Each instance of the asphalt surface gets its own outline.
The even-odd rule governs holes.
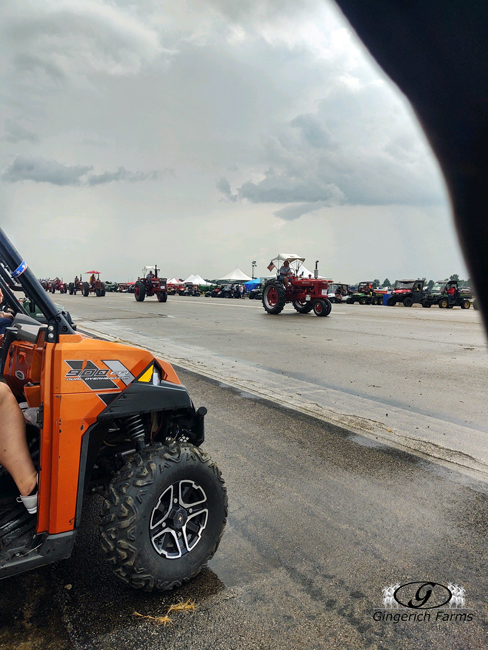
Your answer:
[[[90,331],[150,349],[178,365],[235,387],[320,418],[349,430],[444,463],[488,480],[488,429],[487,406],[483,390],[488,372],[488,358],[484,332],[478,311],[457,308],[451,310],[376,306],[334,305],[330,317],[297,314],[289,304],[279,316],[266,315],[260,301],[169,297],[167,303],[158,303],[155,297],[138,304],[132,295],[109,294],[104,298],[73,296],[57,297]]]
[[[442,648],[465,650],[486,647],[488,623],[487,513],[487,485],[352,433],[348,436],[334,427],[188,373],[179,372],[196,404],[208,407],[205,449],[217,462],[227,483],[230,509],[227,528],[217,554],[203,573],[183,588],[166,595],[135,592],[113,575],[101,556],[96,532],[100,497],[88,497],[74,555],[66,561],[0,583],[0,647],[14,650],[91,649],[240,650],[246,648],[293,650],[421,649]],[[466,592],[465,612],[472,615],[472,621],[444,620],[449,610],[436,620],[439,610],[430,610],[431,621],[375,622],[374,609],[383,607],[382,589],[392,584],[421,580],[463,586]],[[196,611],[171,613],[172,623],[164,627],[153,620],[134,616],[134,612],[151,617],[166,615],[169,605],[189,599],[196,603]]]

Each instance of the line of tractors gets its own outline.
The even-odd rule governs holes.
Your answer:
[[[280,313],[287,302],[292,303],[298,313],[308,313],[313,310],[316,315],[326,316],[331,312],[331,303],[339,303],[395,306],[399,303],[408,308],[419,303],[425,308],[436,306],[449,309],[457,306],[463,309],[469,309],[472,303],[476,310],[477,305],[469,288],[460,287],[457,280],[446,280],[437,282],[429,288],[422,279],[410,279],[397,281],[393,289],[378,288],[374,281],[361,281],[353,291],[348,284],[335,282],[318,277],[318,269],[307,277],[298,272],[304,258],[293,255],[289,257],[289,263],[295,263],[296,267],[289,279],[285,280],[278,275],[277,279],[270,279],[249,291],[249,299],[257,299],[262,301],[264,309],[271,314]],[[131,286],[136,301],[141,302],[147,297],[156,297],[159,302],[166,302],[168,295],[201,296],[199,288],[190,283],[174,285],[165,278],[159,277],[159,268],[155,265],[143,267],[141,276]],[[90,276],[89,281],[83,281],[81,273],[73,282],[66,283],[58,277],[52,280],[40,280],[41,284],[47,292],[75,295],[79,292],[86,297],[93,294],[99,297],[105,296],[106,292],[119,290],[123,285],[101,282],[99,271],[90,271],[85,274]],[[219,285],[203,295],[214,297],[242,297],[238,284]],[[281,255],[275,260],[277,264],[285,260],[285,256]]]

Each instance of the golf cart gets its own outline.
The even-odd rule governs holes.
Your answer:
[[[95,491],[103,496],[100,524],[101,548],[116,575],[133,587],[147,591],[172,589],[196,575],[217,550],[228,514],[226,492],[220,472],[209,456],[199,449],[204,439],[205,407],[195,408],[188,392],[180,382],[172,366],[143,349],[84,337],[73,330],[65,312],[58,309],[0,228],[0,259],[31,301],[39,307],[47,321],[45,326],[29,317],[9,289],[4,297],[15,316],[1,339],[0,374],[20,404],[25,401],[31,411],[26,435],[37,472],[39,488],[37,514],[30,514],[16,500],[18,492],[10,476],[0,467],[0,578],[5,578],[70,557],[73,549],[86,495]]]
[[[305,258],[292,254],[280,254],[271,261],[270,267],[278,270],[277,278],[269,280],[264,284],[262,299],[263,307],[268,314],[280,314],[286,303],[292,303],[295,310],[299,313],[306,314],[312,311],[318,316],[329,316],[331,309],[331,304],[328,298],[328,281],[318,277],[318,260],[315,266],[314,277],[301,269]],[[287,280],[279,276],[279,269],[285,262],[289,263],[292,274]]]

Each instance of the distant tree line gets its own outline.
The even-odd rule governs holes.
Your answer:
[[[470,287],[472,286],[470,277],[466,280],[460,279],[458,274],[453,274],[447,279],[452,280],[457,280],[460,287]],[[393,286],[394,284],[389,278],[385,278],[382,284],[379,279],[375,279],[374,282],[375,286],[383,288]],[[430,290],[436,281],[432,280],[427,281],[426,277],[422,278],[424,282],[424,286],[427,286]]]

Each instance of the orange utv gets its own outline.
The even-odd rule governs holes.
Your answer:
[[[0,579],[70,557],[73,548],[86,494],[97,492],[104,497],[100,517],[100,544],[115,574],[131,586],[148,591],[172,589],[196,575],[217,550],[227,517],[227,493],[218,467],[203,450],[205,407],[195,408],[188,392],[170,364],[139,348],[89,338],[76,332],[67,313],[58,309],[0,228],[0,263],[44,315],[45,325],[29,317],[4,279],[5,273],[0,274],[0,283],[6,304],[16,315],[3,337],[0,359],[1,380],[8,384],[26,414],[28,443],[39,475],[38,513],[32,516],[16,500],[18,493],[10,476],[0,466]]]

